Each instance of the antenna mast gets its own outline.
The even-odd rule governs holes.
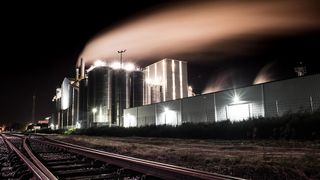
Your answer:
[[[34,92],[33,96],[33,100],[32,109],[32,123],[36,123],[35,120],[35,108],[36,96]]]

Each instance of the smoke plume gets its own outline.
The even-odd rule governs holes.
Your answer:
[[[214,2],[202,1],[183,3],[172,5],[164,6],[152,12],[147,13],[131,19],[112,29],[107,30],[94,37],[85,47],[80,56],[88,63],[98,59],[114,60],[119,58],[117,51],[123,49],[128,49],[123,58],[136,62],[153,62],[165,57],[175,57],[185,54],[197,54],[200,50],[207,49],[219,50],[219,42],[240,38],[252,38],[263,37],[267,35],[279,35],[289,33],[293,33],[302,30],[318,27],[319,21],[316,15],[317,11],[312,1],[287,0],[283,1],[273,1],[215,1]],[[232,55],[232,49],[220,49],[220,50]],[[190,61],[200,61],[191,57]],[[240,47],[235,47],[239,50]]]

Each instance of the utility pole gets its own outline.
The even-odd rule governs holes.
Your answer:
[[[122,54],[126,52],[126,50],[119,50],[118,52],[120,55],[120,69],[122,69],[123,62],[122,61]]]
[[[35,108],[36,96],[34,92],[33,96],[33,100],[32,109],[32,123],[35,123]]]

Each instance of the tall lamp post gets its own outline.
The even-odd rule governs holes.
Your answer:
[[[120,126],[121,116],[121,108],[120,110],[122,102],[121,99],[122,88],[121,85],[122,81],[118,81],[119,84],[118,89],[119,87],[118,92],[119,96],[117,97],[119,98],[118,101],[119,101],[118,104],[118,120],[117,125]],[[117,51],[118,53],[119,55],[120,53],[120,71],[117,73],[119,73],[119,77],[120,77],[121,71],[122,68],[123,70],[122,54],[126,52],[126,50],[121,50]]]
[[[126,50],[118,50],[120,51],[116,51],[120,54],[120,69],[122,69],[122,63],[123,65],[122,60],[122,54],[126,52]]]

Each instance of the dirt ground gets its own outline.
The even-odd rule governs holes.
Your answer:
[[[126,137],[127,138],[107,137],[100,137],[76,135],[57,135],[50,138],[82,145],[115,153],[166,163],[207,171],[250,179],[320,179],[320,141],[310,141],[306,142],[294,141],[245,141],[237,140],[233,141],[227,140],[206,140],[184,139],[158,138]]]

